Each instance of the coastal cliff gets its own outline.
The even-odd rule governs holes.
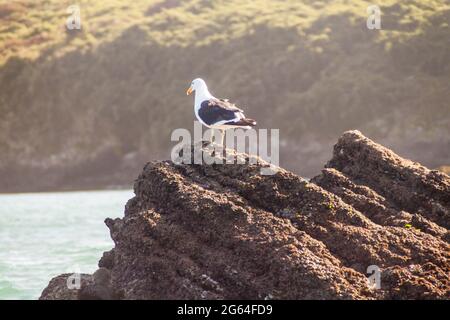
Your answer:
[[[79,290],[67,290],[67,274],[52,279],[40,299],[450,299],[450,247],[449,243],[450,177],[441,172],[430,170],[417,163],[404,159],[356,131],[348,131],[341,136],[334,148],[332,158],[321,173],[310,181],[281,168],[273,175],[260,175],[260,168],[265,164],[178,165],[168,161],[148,162],[134,184],[135,195],[126,205],[124,217],[105,221],[115,245],[111,251],[105,252],[94,275],[84,275]],[[379,286],[368,285],[368,266],[380,270]]]

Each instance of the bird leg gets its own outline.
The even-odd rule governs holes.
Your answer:
[[[225,132],[224,130],[221,130],[221,146],[223,147],[224,144]]]

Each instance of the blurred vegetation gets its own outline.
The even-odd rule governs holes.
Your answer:
[[[67,0],[0,0],[0,18],[2,22],[0,29],[0,63],[2,64],[11,56],[34,59],[40,57],[46,49],[52,48],[52,53],[61,55],[71,50],[85,50],[107,41],[112,41],[125,30],[133,26],[140,26],[147,32],[147,41],[163,46],[207,46],[217,42],[224,42],[254,34],[256,28],[263,26],[270,28],[295,29],[301,38],[302,45],[322,53],[321,44],[329,43],[333,26],[313,28],[318,22],[326,20],[331,17],[345,16],[348,22],[355,26],[364,27],[368,15],[366,9],[374,1],[354,0],[324,0],[320,1],[306,0],[184,0],[109,0],[101,1],[81,0],[77,1]],[[376,39],[383,42],[387,49],[398,43],[402,43],[413,37],[423,35],[433,23],[434,16],[450,11],[450,3],[446,0],[415,0],[405,1],[384,0],[375,2],[381,7],[383,14],[383,26]],[[72,4],[80,5],[84,31],[75,38],[65,28],[65,22],[68,16],[67,9]],[[432,26],[444,33],[449,33],[449,20],[444,18]],[[289,50],[294,50],[297,44],[293,43]]]
[[[177,127],[192,128],[192,100],[185,97],[185,88],[193,78],[200,76],[206,79],[213,93],[221,97],[228,97],[246,109],[248,115],[257,119],[261,127],[281,128],[283,165],[304,175],[313,175],[329,156],[330,146],[343,131],[356,128],[407,156],[433,167],[450,162],[450,1],[444,0],[376,1],[382,11],[381,31],[366,29],[367,8],[373,1],[251,0],[134,0],[76,1],[81,8],[82,30],[65,29],[68,7],[75,3],[65,0],[0,0],[0,177],[3,191],[33,185],[38,171],[49,187],[102,176],[100,180],[114,183],[118,172],[124,172],[128,180],[130,172],[137,172],[144,161],[157,157],[167,157],[170,146],[170,132]]]

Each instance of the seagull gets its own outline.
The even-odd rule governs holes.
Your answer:
[[[195,96],[194,109],[196,118],[205,126],[212,129],[216,129],[221,131],[222,145],[224,140],[225,130],[237,128],[249,129],[256,125],[256,121],[245,117],[243,110],[239,108],[234,104],[230,103],[228,99],[220,99],[216,98],[210,93],[204,79],[198,78],[193,80],[186,93],[188,96],[195,90]]]

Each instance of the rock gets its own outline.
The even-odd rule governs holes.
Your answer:
[[[110,279],[100,282],[109,289],[103,292],[99,288],[97,270],[93,281],[80,290],[79,298],[170,299],[448,299],[450,295],[448,221],[450,178],[444,174],[432,171],[402,158],[355,131],[345,132],[336,145],[333,157],[324,171],[310,182],[281,168],[273,175],[260,175],[260,168],[268,164],[178,165],[168,161],[155,161],[147,164],[134,184],[135,197],[127,202],[124,218],[105,220],[116,246],[99,261],[101,279]],[[370,286],[367,278],[369,265],[380,270],[380,289]],[[59,290],[53,279],[43,293],[44,298]],[[240,154],[242,158],[248,160],[250,156]]]
[[[78,296],[78,300],[116,300],[122,298],[123,294],[121,290],[117,290],[113,285],[111,281],[111,273],[108,269],[100,267],[93,275],[93,282],[85,285],[80,289]]]
[[[326,166],[337,169],[358,184],[369,187],[387,199],[394,207],[410,212],[417,212],[426,218],[447,229],[450,227],[450,181],[449,176],[436,170],[430,170],[417,163],[402,158],[390,150],[377,144],[364,136],[358,131],[348,131],[342,136],[334,147],[333,157]]]
[[[103,267],[107,269],[112,269],[114,262],[114,251],[112,250],[110,251],[104,252],[103,255],[98,264],[101,269]]]
[[[123,298],[123,292],[119,289],[115,288],[111,281],[111,274],[109,270],[105,268],[99,268],[93,275],[83,274],[63,274],[52,279],[47,287],[41,294],[40,300],[114,300]],[[77,284],[73,278],[74,276],[79,277],[80,281]]]
[[[48,285],[44,290],[41,295],[40,300],[79,300],[79,293],[81,288],[88,286],[93,283],[93,276],[88,274],[79,274],[80,283],[80,287],[77,288],[75,285],[73,287],[69,284],[76,284],[71,281],[70,277],[74,277],[74,274],[63,274],[58,276],[51,279]]]
[[[370,188],[362,184],[358,184],[353,181],[347,176],[335,169],[329,168],[323,170],[321,174],[313,178],[311,181],[322,187],[332,193],[336,194],[345,202],[361,212],[375,223],[386,226],[394,226],[403,227],[409,224],[425,232],[443,239],[448,242],[450,238],[448,230],[427,219],[420,214],[416,212],[412,214],[403,210]]]

